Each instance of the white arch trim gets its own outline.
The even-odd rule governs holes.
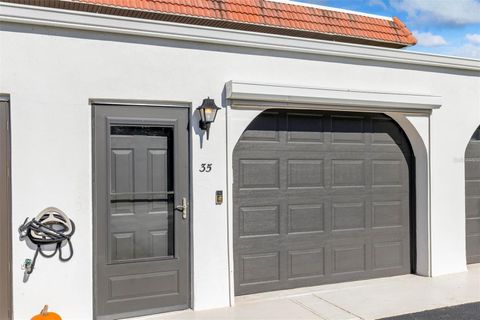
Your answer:
[[[417,275],[432,276],[431,258],[430,205],[429,172],[429,146],[430,114],[433,109],[441,108],[442,102],[441,97],[418,94],[374,92],[365,92],[346,90],[307,88],[303,91],[297,86],[257,85],[250,83],[246,86],[242,86],[244,94],[250,89],[255,90],[255,94],[245,94],[241,97],[235,93],[239,86],[234,87],[236,82],[231,81],[226,84],[226,95],[228,105],[226,109],[227,143],[227,186],[228,234],[230,298],[230,305],[235,304],[234,285],[233,254],[233,168],[232,157],[234,149],[243,132],[258,115],[265,110],[274,108],[350,111],[361,112],[378,112],[385,113],[397,122],[404,131],[410,141],[415,156],[416,192],[416,242],[417,256],[416,271]],[[316,98],[303,99],[308,92],[317,94]],[[262,90],[271,90],[267,95],[271,101],[265,101],[266,95],[262,94]],[[332,94],[328,97],[328,105],[322,95],[329,92]]]
[[[410,142],[415,158],[415,184],[416,200],[415,204],[416,216],[416,273],[419,275],[428,276],[432,276],[431,257],[431,242],[430,211],[429,166],[429,123],[430,121],[428,116],[421,116],[405,115],[401,113],[390,112],[386,112],[386,114],[396,121],[403,130]]]

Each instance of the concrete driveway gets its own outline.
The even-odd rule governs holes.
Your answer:
[[[383,320],[476,320],[480,319],[480,302],[476,302],[474,303],[462,304],[462,305],[447,307],[415,313],[406,314],[382,319]]]
[[[189,310],[154,316],[138,318],[143,320],[186,319],[210,320],[217,319],[309,319],[338,320],[377,319],[438,308],[480,301],[480,264],[469,266],[468,272],[431,278],[409,275],[395,277],[352,282],[273,292],[237,297],[235,307],[203,311],[195,311]]]

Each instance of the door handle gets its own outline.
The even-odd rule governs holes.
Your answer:
[[[185,219],[187,218],[188,205],[186,197],[183,197],[182,200],[182,204],[175,207],[175,209],[181,212],[182,212],[182,218]]]

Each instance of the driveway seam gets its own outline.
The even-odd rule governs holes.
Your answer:
[[[323,320],[329,320],[323,317],[312,309],[307,306],[299,301],[296,300],[292,298],[289,299],[289,300],[303,308],[309,311],[318,317]]]
[[[330,304],[335,307],[344,311],[361,320],[368,320],[364,318],[344,308],[321,297],[317,294],[314,294],[312,295],[319,299]]]

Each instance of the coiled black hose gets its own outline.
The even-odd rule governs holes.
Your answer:
[[[30,221],[27,218],[19,228],[20,238],[22,240],[27,237],[37,248],[31,264],[26,271],[28,275],[32,273],[39,253],[46,258],[52,258],[58,251],[60,261],[65,262],[70,260],[73,256],[73,248],[70,237],[75,233],[75,223],[70,219],[71,226],[71,230],[69,230],[68,235],[64,233],[65,230],[60,223],[49,224],[36,220],[35,218]],[[70,253],[69,257],[64,257],[62,253],[62,245],[65,240],[68,244]],[[48,245],[55,245],[55,251],[51,254],[47,254],[42,250],[42,246],[46,246]],[[60,226],[60,229],[56,230],[53,226]],[[35,232],[37,236],[33,236]]]

